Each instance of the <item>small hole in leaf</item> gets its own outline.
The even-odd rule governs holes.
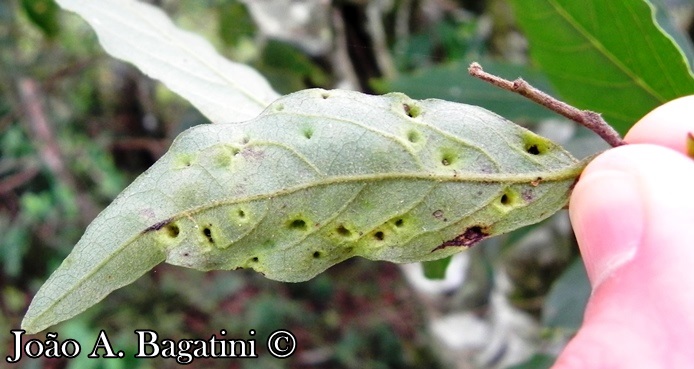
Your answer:
[[[322,93],[321,94],[322,99],[328,99],[329,95],[330,96],[328,92],[327,91]]]
[[[303,131],[303,136],[307,139],[311,139],[313,135],[313,129],[311,128],[305,128]]]
[[[289,222],[288,226],[290,229],[301,230],[306,230],[307,228],[307,224],[305,220],[301,219],[295,219],[290,222]]]
[[[407,138],[409,142],[414,143],[421,141],[421,137],[419,132],[415,130],[409,130],[407,134]]]
[[[396,220],[394,224],[396,227],[400,227],[404,226],[404,219],[400,218]]]
[[[508,205],[510,201],[508,196],[507,194],[503,194],[500,200],[501,204],[506,205]]]
[[[253,257],[251,260],[251,262],[256,263],[260,260],[259,259],[258,257]]]
[[[507,211],[518,206],[521,206],[525,204],[521,196],[518,192],[511,188],[507,188],[499,198],[499,205],[501,206],[502,210]]]
[[[237,216],[240,218],[245,218],[246,214],[244,210],[240,209],[237,212]]]
[[[384,240],[385,236],[384,232],[380,231],[379,231],[374,234],[374,238],[377,240],[382,241]]]
[[[321,255],[320,251],[314,251],[312,257],[313,255],[313,258],[317,259],[321,257]]]
[[[167,235],[172,238],[176,238],[179,235],[180,231],[179,227],[175,224],[170,224],[166,226]]]
[[[540,155],[544,154],[552,148],[553,144],[548,140],[531,132],[525,132],[522,137],[524,142],[524,148],[526,152],[532,155]]]
[[[336,231],[339,235],[344,237],[348,237],[351,235],[351,231],[344,226],[345,225],[339,225],[341,226],[337,227]]]
[[[212,232],[210,228],[209,227],[205,227],[203,230],[203,233],[207,239],[209,243],[214,243],[214,240],[212,236]]]
[[[418,117],[421,113],[421,108],[415,104],[413,103],[403,103],[403,108],[407,116],[414,118]]]
[[[459,156],[458,155],[453,149],[447,148],[442,148],[440,151],[440,161],[441,165],[445,166],[449,166],[454,164],[459,160]]]

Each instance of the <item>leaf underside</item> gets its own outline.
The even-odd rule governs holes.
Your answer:
[[[272,101],[279,97],[262,75],[247,65],[230,61],[219,54],[208,41],[198,35],[176,27],[158,7],[139,1],[107,0],[56,0],[61,7],[76,13],[89,23],[99,37],[99,42],[110,55],[133,64],[145,74],[162,82],[173,91],[186,99],[211,121],[243,121],[254,118]]]
[[[130,283],[162,261],[201,270],[251,268],[276,281],[305,281],[337,263],[353,256],[396,262],[411,262],[441,259],[472,246],[480,240],[542,220],[565,206],[573,185],[584,165],[556,144],[479,107],[437,100],[415,101],[402,94],[372,96],[346,91],[313,90],[292,93],[274,102],[258,118],[242,123],[197,126],[181,134],[162,158],[121,193],[118,198],[97,217],[65,261],[38,292],[21,325],[34,333],[85,310],[115,289]]]

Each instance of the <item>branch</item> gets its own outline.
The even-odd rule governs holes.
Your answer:
[[[535,88],[521,78],[511,81],[499,77],[495,75],[484,72],[481,66],[477,63],[473,61],[468,70],[469,74],[480,79],[506,90],[517,93],[593,131],[614,148],[625,144],[618,132],[613,129],[598,113],[586,110],[581,110],[556,99],[541,91]]]
[[[21,105],[24,111],[25,119],[41,160],[61,184],[75,191],[77,198],[82,220],[84,222],[89,220],[97,215],[99,210],[86,194],[78,191],[78,187],[75,179],[68,169],[63,155],[56,139],[50,123],[46,117],[42,101],[42,97],[40,89],[36,81],[28,78],[21,78],[17,84]]]

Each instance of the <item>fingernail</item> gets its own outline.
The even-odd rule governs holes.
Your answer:
[[[635,176],[626,172],[614,170],[592,171],[580,179],[571,197],[570,214],[572,223],[591,284],[595,288],[612,275],[623,265],[633,259],[639,246],[645,226],[645,214],[638,182]]]

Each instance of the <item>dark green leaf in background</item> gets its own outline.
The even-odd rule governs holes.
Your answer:
[[[652,6],[643,0],[608,1],[596,0],[581,1],[561,0],[513,0],[512,3],[519,23],[529,41],[531,56],[566,101],[580,108],[592,110],[602,113],[606,120],[622,133],[626,132],[639,118],[657,106],[675,98],[694,93],[694,80],[685,55],[675,42],[656,24]]]
[[[547,327],[561,328],[571,330],[577,330],[580,326],[582,322],[585,308],[591,289],[582,260],[577,258],[563,273],[554,283],[544,303],[542,319],[543,325]]]
[[[410,75],[403,74],[392,80],[376,80],[372,82],[372,86],[377,92],[382,93],[394,91],[402,92],[416,99],[435,98],[481,106],[493,111],[498,114],[512,120],[537,120],[556,116],[556,114],[518,95],[511,93],[469,76],[468,71],[471,60],[444,65],[421,69]],[[482,60],[481,63],[486,71],[512,79],[522,77],[538,88],[550,94],[551,88],[545,78],[537,71],[524,66],[501,62],[489,61]]]
[[[255,32],[255,26],[245,6],[237,1],[231,1],[219,5],[217,10],[219,26],[218,33],[221,40],[228,46],[234,46],[244,37],[251,37]]]
[[[24,12],[31,22],[39,28],[47,38],[53,38],[58,34],[60,26],[59,27],[58,15],[59,9],[56,3],[52,0],[21,0],[21,6]]]
[[[270,40],[263,48],[261,56],[255,66],[271,83],[280,93],[289,93],[309,87],[322,86],[326,85],[328,81],[328,75],[308,57],[297,48],[285,42]]]
[[[509,367],[506,369],[548,369],[554,364],[555,358],[551,356],[542,354],[536,354],[528,360],[520,364]]]
[[[685,34],[677,27],[676,23],[668,11],[668,7],[664,4],[663,0],[647,0],[655,9],[655,20],[659,26],[663,29],[663,31],[673,39],[686,57],[690,67],[694,64],[694,49],[689,37]],[[676,11],[676,9],[670,8],[670,12]]]
[[[426,278],[434,280],[436,279],[440,280],[445,278],[447,268],[451,261],[451,256],[441,259],[423,262],[422,264],[424,275]]]

